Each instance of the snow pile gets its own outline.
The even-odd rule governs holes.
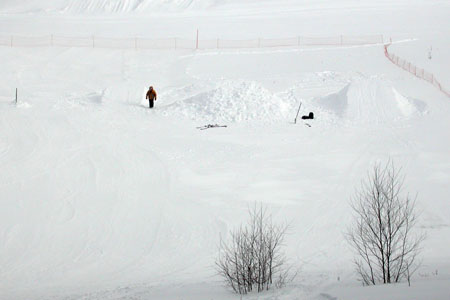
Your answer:
[[[326,96],[313,99],[310,104],[320,111],[325,114],[339,119],[343,119],[353,123],[373,123],[378,124],[391,121],[405,120],[417,116],[421,115],[426,112],[426,104],[420,100],[410,99],[402,95],[393,87],[384,81],[377,78],[369,78],[351,82],[337,92],[326,95]]]
[[[195,95],[195,96],[176,102],[164,108],[165,112],[170,115],[176,115],[194,120],[213,122],[231,122],[254,121],[272,122],[276,121],[285,120],[292,114],[293,105],[287,101],[265,89],[261,84],[254,82],[240,81],[242,82],[230,81],[225,81],[215,89]]]

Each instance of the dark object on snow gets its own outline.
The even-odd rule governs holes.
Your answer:
[[[310,112],[308,116],[302,116],[302,118],[303,120],[308,119],[314,119],[314,113],[312,112]]]
[[[148,91],[146,95],[146,99],[150,100],[149,101],[149,108],[153,108],[154,104],[154,100],[155,102],[157,99],[157,94],[155,90],[154,90],[152,86],[150,86]]]
[[[227,125],[210,124],[209,124],[208,125],[200,126],[202,127],[197,127],[197,129],[204,130],[210,128],[223,127],[227,127]]]

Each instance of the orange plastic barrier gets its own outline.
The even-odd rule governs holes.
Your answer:
[[[421,68],[419,68],[413,64],[401,58],[394,54],[388,52],[388,48],[391,44],[385,44],[384,47],[385,56],[394,64],[417,77],[426,81],[430,83],[437,88],[446,95],[450,98],[450,92],[445,89],[444,88],[435,77],[434,75]]]
[[[111,38],[95,36],[77,37],[72,37],[55,35],[39,36],[8,36],[0,35],[0,46],[15,47],[43,47],[47,46],[72,47],[109,48],[120,49],[233,49],[256,48],[285,47],[318,46],[343,46],[379,44],[383,43],[383,35],[352,36],[312,37],[299,36],[288,38],[279,38],[273,39],[259,38],[243,40],[216,39],[194,40],[179,38],[151,39],[143,38]]]

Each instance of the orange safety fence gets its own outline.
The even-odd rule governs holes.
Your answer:
[[[215,39],[193,40],[189,39],[177,38],[152,39],[135,37],[125,38],[111,38],[95,36],[77,37],[72,37],[55,35],[37,36],[10,36],[0,35],[0,46],[13,47],[80,47],[101,48],[124,49],[229,49],[252,48],[289,47],[314,46],[345,46],[360,45],[383,44],[383,35],[349,36],[344,35],[327,37],[313,37],[301,36],[286,38],[258,38],[243,40]]]
[[[440,83],[435,77],[434,74],[430,73],[423,69],[416,66],[410,62],[405,60],[394,54],[388,52],[388,48],[391,44],[385,44],[384,47],[385,56],[394,64],[401,68],[417,77],[426,81],[430,83],[437,88],[446,95],[450,98],[450,92],[443,87]]]

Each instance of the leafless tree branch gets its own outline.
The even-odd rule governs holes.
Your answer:
[[[356,255],[355,262],[356,270],[361,280],[364,285],[374,285],[378,283],[387,283],[398,282],[404,279],[410,279],[411,274],[417,269],[417,257],[420,251],[420,244],[426,237],[422,234],[415,234],[413,230],[417,220],[417,216],[414,211],[416,201],[408,196],[402,196],[404,178],[400,174],[400,169],[395,168],[393,162],[389,162],[383,167],[377,164],[353,199],[351,205],[355,218],[354,224],[348,229],[347,240],[355,251]]]

